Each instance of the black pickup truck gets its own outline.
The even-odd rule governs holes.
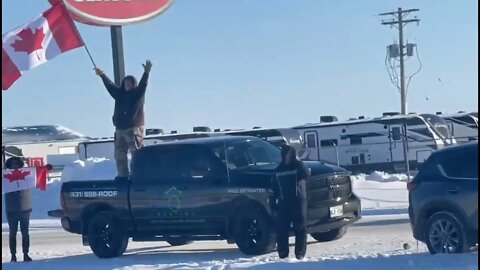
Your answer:
[[[249,255],[265,254],[275,249],[275,213],[274,198],[270,187],[275,176],[275,169],[280,161],[280,152],[278,148],[260,138],[248,137],[221,136],[217,137],[189,139],[144,147],[136,152],[132,161],[132,177],[128,180],[82,181],[64,182],[61,188],[61,209],[50,213],[61,217],[62,226],[66,231],[82,235],[84,244],[89,246],[98,257],[105,258],[123,255],[130,238],[134,241],[166,241],[172,245],[183,245],[195,240],[225,240],[229,243],[236,243],[241,251]],[[308,231],[316,241],[330,241],[342,237],[348,226],[361,218],[360,201],[352,192],[349,173],[343,169],[318,162],[305,162],[311,172],[311,177],[307,179],[308,213]]]

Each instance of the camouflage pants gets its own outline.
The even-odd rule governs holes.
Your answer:
[[[143,147],[144,127],[143,127],[138,127],[126,129],[116,129],[114,137],[115,155],[116,164],[117,168],[117,177],[129,177],[128,160],[128,152],[132,153],[137,150]]]

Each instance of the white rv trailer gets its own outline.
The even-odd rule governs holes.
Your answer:
[[[478,141],[478,113],[474,112],[474,113],[459,112],[455,114],[445,115],[437,112],[437,115],[445,120],[449,128],[451,133],[454,137],[457,143],[463,143],[471,141]]]
[[[385,113],[382,117],[367,119],[363,117],[338,122],[335,117],[321,117],[326,121],[315,124],[309,124],[295,127],[302,135],[309,151],[306,160],[315,160],[338,165],[354,172],[370,172],[375,170],[391,172],[405,172],[405,162],[403,147],[404,130],[406,125],[408,155],[410,169],[415,170],[427,159],[431,152],[454,142],[443,119],[432,114],[413,114],[405,116],[392,113]]]
[[[28,126],[10,127],[2,128],[2,148],[7,156],[18,156],[26,158],[29,166],[36,166],[49,163],[55,166],[62,166],[78,158],[78,147],[79,143],[88,140],[89,137],[59,125],[39,125],[37,126]]]
[[[144,144],[149,145],[156,144],[168,141],[202,137],[219,136],[225,135],[240,136],[253,136],[262,138],[275,145],[279,145],[284,143],[290,145],[296,149],[297,153],[301,156],[305,152],[305,147],[303,143],[303,139],[297,130],[285,128],[273,129],[232,130],[226,130],[222,131],[218,130],[211,132],[209,128],[205,127],[197,127],[193,129],[202,131],[182,134],[162,134],[148,135],[144,137]],[[114,140],[112,136],[111,138],[94,139],[80,143],[79,146],[79,156],[81,160],[85,160],[89,158],[103,158],[114,159]]]
[[[114,161],[114,140],[113,136],[108,138],[94,139],[87,141],[81,142],[79,145],[79,160],[85,160],[91,158],[106,158]],[[148,135],[144,137],[144,145],[146,146],[160,143],[168,141],[185,139],[190,138],[196,138],[214,136],[218,134],[206,132],[196,132],[194,133],[178,134],[152,135]]]

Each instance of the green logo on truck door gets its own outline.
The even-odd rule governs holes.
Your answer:
[[[180,202],[181,204],[180,197],[182,193],[182,192],[175,187],[172,187],[165,192],[165,193],[168,197],[168,202],[169,210],[174,213],[176,213],[179,211],[180,207]]]

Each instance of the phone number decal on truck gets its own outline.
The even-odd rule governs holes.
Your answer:
[[[73,192],[69,192],[69,197],[76,198],[88,198],[107,197],[115,197],[118,195],[118,191],[75,191]]]

